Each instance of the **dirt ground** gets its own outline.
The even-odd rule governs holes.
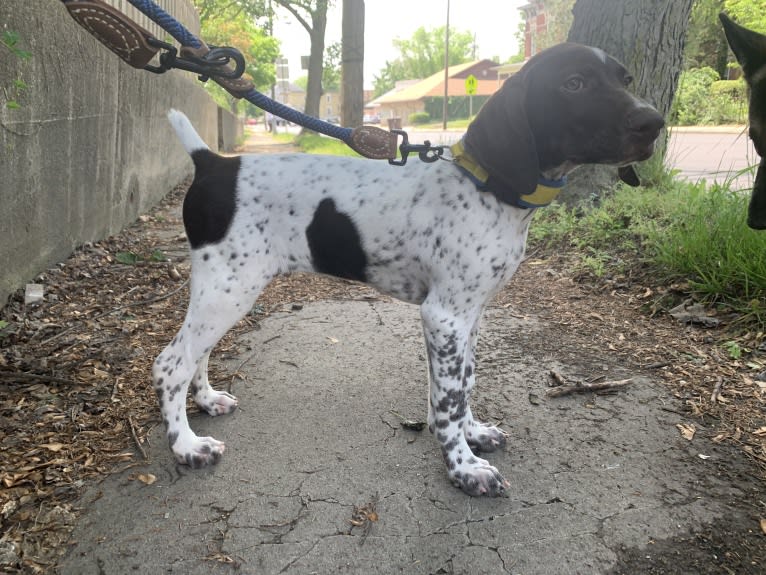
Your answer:
[[[53,573],[81,510],[73,504],[84,487],[114,472],[140,464],[146,434],[160,423],[149,377],[151,362],[173,335],[185,312],[188,270],[187,250],[179,215],[185,186],[178,186],[162,204],[119,235],[83,248],[36,279],[46,289],[44,302],[25,306],[21,289],[0,314],[6,324],[0,332],[0,444],[3,454],[0,476],[0,572]],[[749,496],[731,504],[738,507],[733,519],[701,526],[682,539],[654,542],[651,557],[626,548],[616,573],[758,573],[766,569],[766,360],[763,334],[732,331],[733,318],[709,309],[705,313],[719,322],[714,328],[682,323],[666,314],[667,301],[685,299],[684,287],[655,285],[646,277],[591,278],[576,271],[571,255],[532,250],[511,283],[491,305],[512,315],[537,316],[546,328],[519,343],[517,354],[568,358],[571,364],[583,366],[583,383],[596,383],[591,374],[600,370],[650,376],[664,383],[683,407],[681,415],[695,424],[679,427],[679,435],[690,442],[712,442],[725,456],[710,470]],[[223,388],[238,377],[237,372],[223,371],[219,361],[237,356],[235,333],[256,328],[264,315],[319,299],[382,299],[374,290],[358,284],[314,276],[298,275],[276,280],[261,297],[251,314],[220,344],[211,364],[211,380]],[[568,384],[578,379],[577,373],[566,373]]]

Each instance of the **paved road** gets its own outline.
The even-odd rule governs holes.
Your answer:
[[[748,189],[752,187],[754,172],[751,167],[757,165],[759,160],[745,128],[698,129],[673,129],[669,140],[667,160],[668,165],[680,171],[680,176],[691,181],[703,179],[720,183],[731,181],[733,189]]]
[[[748,168],[757,164],[758,159],[744,127],[722,127],[720,128],[675,128],[670,131],[667,160],[668,166],[679,171],[679,176],[690,181],[706,180],[722,183],[734,179],[734,189],[751,189],[754,175]],[[427,139],[434,144],[452,144],[462,136],[463,131],[425,131],[413,130],[410,134],[411,141],[419,143]]]
[[[482,416],[498,422],[511,434],[507,450],[488,457],[513,482],[507,498],[470,498],[449,484],[436,441],[427,432],[406,430],[398,415],[421,421],[425,415],[426,373],[418,308],[401,303],[380,301],[313,302],[300,310],[274,314],[240,341],[243,354],[228,364],[246,378],[234,387],[241,409],[226,417],[193,416],[191,423],[196,432],[226,441],[226,454],[216,467],[194,471],[174,464],[161,429],[151,434],[147,465],[111,477],[90,489],[80,505],[87,510],[76,529],[69,555],[60,566],[60,575],[119,575],[172,573],[208,575],[413,574],[452,574],[557,575],[641,572],[662,554],[694,551],[662,543],[718,521],[746,521],[731,506],[743,493],[698,457],[700,450],[720,464],[734,456],[721,446],[683,440],[676,429],[682,404],[646,377],[615,395],[544,400],[549,369],[582,374],[594,369],[577,353],[519,350],[532,338],[561,342],[540,319],[495,308],[485,316],[479,362],[481,378],[475,407]],[[364,521],[355,509],[375,507],[374,521]],[[137,473],[153,474],[158,480],[150,486],[134,479]],[[640,557],[640,565],[622,563],[626,556]],[[686,564],[678,572],[697,572]]]

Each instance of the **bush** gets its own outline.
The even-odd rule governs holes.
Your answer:
[[[714,124],[722,124],[729,123],[742,124],[746,122],[748,111],[748,99],[747,88],[744,79],[742,78],[736,80],[722,80],[714,82],[710,87],[709,116]]]
[[[687,125],[737,123],[744,123],[747,116],[747,93],[744,79],[730,81],[726,80],[720,80],[717,72],[709,67],[691,69],[682,73],[679,81],[679,85],[670,114],[670,123],[677,125]]]
[[[671,123],[678,125],[693,125],[708,122],[707,114],[709,107],[710,93],[713,83],[720,80],[718,73],[709,67],[691,69],[683,72],[680,77],[678,87],[670,115]]]
[[[409,123],[412,125],[420,125],[429,123],[431,120],[430,115],[426,112],[416,112],[409,115]]]

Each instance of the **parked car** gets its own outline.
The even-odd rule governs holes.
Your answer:
[[[363,117],[363,123],[368,124],[380,124],[381,120],[380,116],[376,114],[365,114]]]

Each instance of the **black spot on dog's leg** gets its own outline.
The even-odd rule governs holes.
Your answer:
[[[365,282],[366,278],[367,258],[362,248],[360,236],[354,223],[348,215],[338,211],[334,201],[329,197],[320,202],[309,225],[306,229],[306,234],[313,262],[314,268],[319,272],[339,277]]]

